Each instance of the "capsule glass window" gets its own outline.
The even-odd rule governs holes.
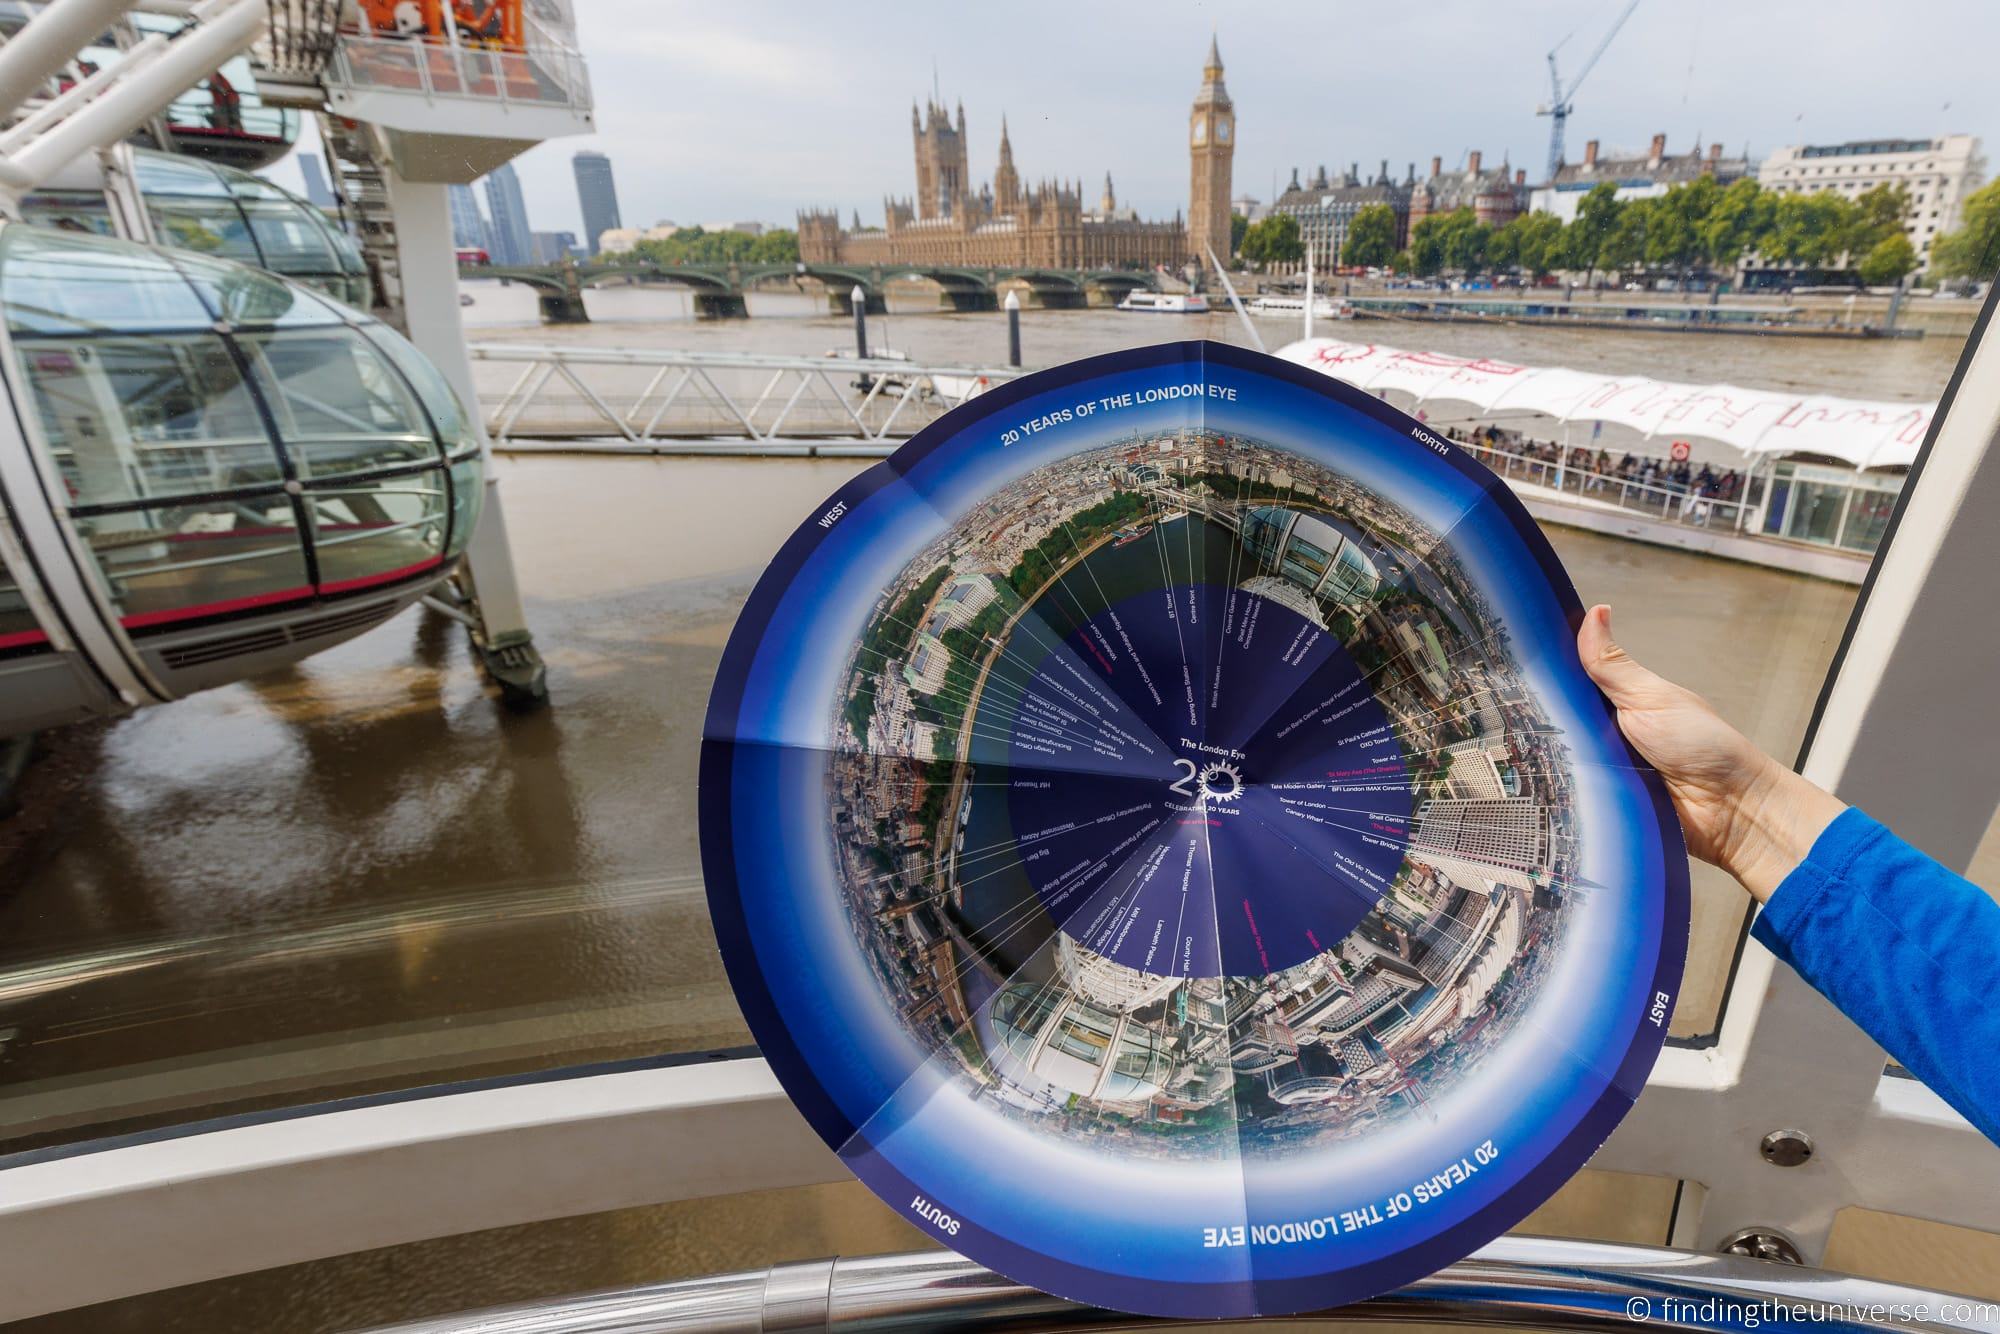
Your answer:
[[[257,176],[218,164],[197,162],[149,151],[136,152],[134,173],[160,242],[192,253],[236,260],[285,275],[357,308],[366,308],[371,294],[365,266],[358,248],[316,206]]]
[[[464,550],[479,512],[483,470],[474,426],[436,371],[404,340],[375,321],[261,270],[184,252],[19,224],[0,224],[0,311],[6,315],[11,375],[24,428],[45,476],[66,495],[65,515],[122,622],[134,635],[184,629],[204,619],[241,617],[299,600],[339,598],[424,577]]]
[[[290,497],[276,490],[268,493],[77,516],[75,526],[93,558],[123,624],[132,631],[175,625],[202,618],[242,613],[311,596],[313,589]]]
[[[427,469],[403,474],[310,488],[303,499],[310,518],[322,592],[345,592],[406,578],[440,564],[446,552],[449,509],[443,471]]]
[[[477,449],[479,442],[473,424],[442,374],[409,342],[395,335],[383,325],[369,325],[367,331],[378,347],[389,356],[417,393],[447,451],[455,457]]]
[[[122,503],[156,497],[226,491],[280,481],[280,463],[233,355],[218,335],[202,334],[145,338],[21,339],[16,350],[27,373],[44,445],[58,467],[71,503],[85,506]]]
[[[404,379],[358,331],[345,327],[242,335],[239,341],[252,360],[281,438],[303,477],[327,477],[438,460],[440,452],[428,422]]]
[[[0,551],[0,653],[21,650],[43,642],[45,638],[18,582],[10,572],[4,553]]]
[[[0,308],[17,337],[23,334],[134,334],[207,328],[214,318],[173,264],[160,252],[107,238],[28,227],[8,227],[4,242],[4,275],[0,275]]]
[[[22,199],[21,208],[23,218],[34,224],[72,232],[83,232],[106,236],[115,235],[115,228],[106,198],[101,192],[76,190],[36,191]]]
[[[147,203],[156,235],[163,244],[197,253],[257,265],[263,261],[247,220],[234,202],[225,196],[217,199],[148,198]]]

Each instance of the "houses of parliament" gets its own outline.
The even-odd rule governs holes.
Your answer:
[[[1199,258],[1202,246],[1219,244],[1218,254],[1228,253],[1229,160],[1233,154],[1233,115],[1223,83],[1220,57],[1212,44],[1192,116],[1192,227],[1178,213],[1172,221],[1144,221],[1131,209],[1118,206],[1109,172],[1095,209],[1085,208],[1083,183],[1046,180],[1025,184],[1016,168],[1003,117],[992,181],[973,189],[968,164],[966,119],[962,102],[954,117],[933,98],[926,109],[911,106],[917,187],[914,198],[885,199],[883,227],[842,226],[836,210],[801,210],[796,231],[801,260],[808,263],[1089,269],[1176,266]]]

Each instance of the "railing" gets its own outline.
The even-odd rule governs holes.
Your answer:
[[[1509,451],[1473,441],[1453,441],[1499,475],[1634,512],[1653,519],[1704,528],[1722,528],[1742,532],[1749,529],[1758,504],[1749,492],[1762,486],[1762,479],[1743,474],[1746,495],[1734,500],[1701,495],[1691,488],[1671,483],[1648,482]]]
[[[590,110],[593,100],[583,55],[538,26],[538,40],[523,49],[500,49],[443,43],[419,38],[406,39],[343,34],[324,77],[329,84],[355,89],[376,89],[420,93],[427,98],[463,98],[510,103],[564,106],[580,111]]]
[[[2000,1331],[2000,1305],[1836,1273],[1735,1256],[1561,1239],[1505,1237],[1455,1265],[1394,1293],[1310,1318],[1338,1324],[1413,1324],[1583,1330],[1660,1329],[1728,1333],[1767,1326],[1849,1334],[1887,1328],[1934,1331]],[[1018,1285],[947,1251],[789,1264],[754,1272],[613,1290],[398,1326],[383,1334],[718,1334],[763,1330],[883,1334],[906,1331],[1018,1331],[1163,1327],[1215,1323],[1135,1317],[1079,1305]]]
[[[562,86],[569,95],[569,104],[585,110],[590,106],[591,96],[584,64],[572,41],[567,40],[531,8],[527,14],[525,24],[527,49],[548,75]],[[574,19],[565,13],[563,31],[574,33]]]
[[[954,406],[1024,372],[1020,368],[935,364],[883,357],[758,355],[490,342],[470,349],[489,434],[497,448],[521,452],[558,452],[881,457]],[[1761,470],[1738,468],[1735,496],[1702,495],[1699,488],[1654,474],[1653,480],[1568,464],[1566,447],[1560,459],[1543,458],[1509,445],[1453,438],[1498,475],[1527,488],[1544,488],[1565,502],[1613,510],[1690,530],[1762,538],[1764,505],[1773,483]],[[1873,547],[1788,535],[1784,539],[1865,556]]]
[[[270,0],[267,31],[258,48],[259,57],[255,69],[261,80],[267,77],[290,82],[317,82],[335,51],[338,38],[337,29],[342,6],[339,0]]]
[[[949,409],[1022,372],[1016,368],[931,365],[887,358],[771,356],[480,343],[469,348],[477,378],[489,368],[516,370],[504,390],[495,382],[481,387],[491,437],[499,448],[534,448],[532,440],[614,436],[610,447],[621,452],[735,452],[882,455]]]

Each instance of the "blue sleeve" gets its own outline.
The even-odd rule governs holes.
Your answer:
[[[1982,889],[1949,871],[1858,810],[1848,809],[1817,838],[1807,858],[1781,882],[1754,923],[1752,936],[1795,969],[1889,1053],[1992,1140],[2000,1144],[2000,929],[2000,907]]]

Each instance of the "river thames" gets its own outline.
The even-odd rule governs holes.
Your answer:
[[[1889,341],[1566,329],[1365,319],[1317,322],[1320,336],[1610,373],[1640,373],[1659,379],[1883,399],[1935,399],[1947,381],[1963,338],[1949,335]],[[591,288],[584,297],[594,324],[559,328],[539,326],[532,289],[480,280],[463,286],[474,302],[463,310],[469,339],[666,347],[692,351],[812,355],[854,347],[850,319],[822,315],[824,298],[786,291],[749,293],[750,319],[700,321],[693,319],[691,297],[680,289],[644,286]],[[1220,294],[1211,294],[1218,307],[1204,315],[1139,315],[1108,309],[1022,312],[1024,362],[1031,367],[1153,342],[1199,337],[1249,346],[1242,324]],[[932,362],[1005,364],[1006,322],[999,312],[940,314],[935,295],[920,288],[891,288],[887,314],[869,317],[870,343]],[[1254,320],[1266,347],[1274,351],[1301,332],[1297,318]]]

